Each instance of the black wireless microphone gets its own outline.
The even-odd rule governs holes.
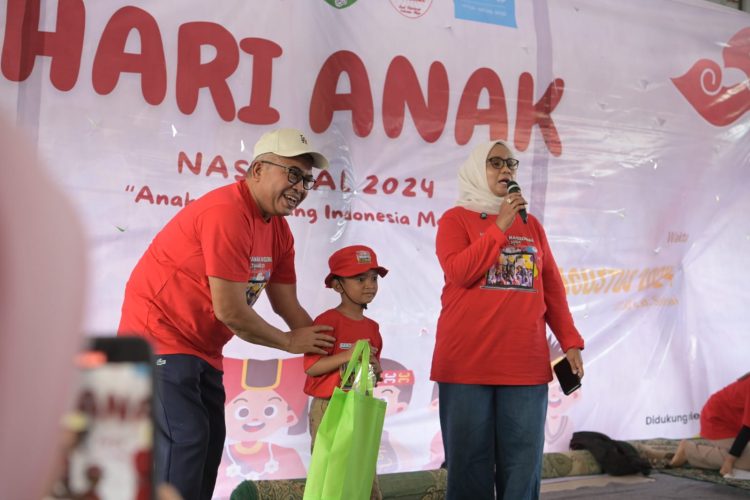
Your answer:
[[[520,194],[521,190],[517,182],[511,180],[507,182],[507,190],[508,194],[519,192]],[[527,224],[527,218],[528,218],[526,209],[524,207],[518,212],[524,224]]]
[[[484,220],[485,219],[487,218],[487,213],[485,212],[481,212],[480,214],[480,218]]]

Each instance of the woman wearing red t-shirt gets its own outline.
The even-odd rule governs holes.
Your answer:
[[[584,343],[573,322],[566,299],[564,286],[542,226],[534,216],[525,214],[526,202],[520,192],[510,192],[509,182],[514,180],[519,163],[509,146],[500,140],[479,145],[459,170],[459,205],[444,213],[440,220],[436,238],[436,251],[445,278],[430,379],[438,382],[440,418],[448,471],[447,500],[510,498],[517,500],[535,499],[539,496],[548,382],[552,380],[546,330],[549,324],[577,375],[584,375],[580,351]]]

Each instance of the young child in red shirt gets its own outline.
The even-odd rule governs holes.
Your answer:
[[[381,371],[379,360],[382,347],[382,339],[376,322],[364,316],[364,310],[374,298],[378,290],[378,277],[383,277],[389,272],[386,268],[379,266],[375,252],[367,246],[356,245],[343,248],[332,254],[329,259],[330,272],[325,279],[325,286],[341,294],[341,302],[337,307],[324,312],[315,319],[314,324],[332,325],[333,331],[329,333],[335,337],[335,343],[327,355],[305,354],[304,365],[307,377],[303,391],[313,397],[309,414],[311,441],[311,450],[314,445],[316,434],[335,387],[340,386],[342,368],[349,362],[354,344],[359,340],[368,340],[371,348],[371,362],[377,378]],[[371,496],[373,500],[380,500],[382,496],[375,475]]]

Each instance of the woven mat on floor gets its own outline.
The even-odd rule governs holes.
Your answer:
[[[386,498],[407,500],[411,499],[430,500],[442,498],[445,490],[446,474],[444,470],[438,470],[410,472],[379,475],[380,487]],[[640,454],[650,460],[655,470],[666,474],[738,487],[750,490],[750,481],[723,478],[717,472],[686,467],[674,469],[665,469],[667,461],[663,455],[674,452],[680,440],[658,439],[630,441],[638,450]],[[581,450],[562,453],[548,453],[544,455],[542,479],[566,478],[601,474],[601,469],[588,451]],[[245,482],[239,485],[232,495],[232,500],[302,499],[305,479],[292,480]],[[598,480],[611,481],[611,476],[601,475]]]
[[[717,471],[694,468],[686,466],[684,467],[669,469],[662,469],[658,471],[664,474],[693,479],[720,484],[728,485],[748,490],[750,490],[750,480],[745,480],[726,478],[722,477]]]
[[[600,474],[591,476],[576,476],[554,479],[542,480],[541,492],[546,493],[558,491],[574,490],[583,487],[600,487],[609,486],[613,484],[636,484],[652,482],[655,480],[647,476],[639,475],[613,476],[605,474]]]

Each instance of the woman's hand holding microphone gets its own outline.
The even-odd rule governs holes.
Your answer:
[[[505,196],[495,222],[501,231],[506,232],[508,228],[512,225],[518,213],[526,207],[527,203],[520,192],[510,193]]]

